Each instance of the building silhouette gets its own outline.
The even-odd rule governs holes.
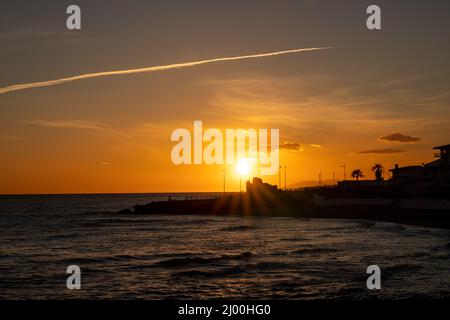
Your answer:
[[[395,164],[395,168],[390,170],[392,173],[392,179],[395,183],[402,184],[430,183],[439,184],[443,184],[450,183],[450,163],[449,159],[450,149],[450,144],[434,147],[433,150],[440,150],[435,155],[438,159],[422,165],[400,167]]]
[[[270,191],[271,192],[279,190],[277,186],[266,183],[263,182],[261,178],[253,177],[253,178],[252,182],[248,181],[246,183],[246,192],[249,193],[261,193],[266,191]]]

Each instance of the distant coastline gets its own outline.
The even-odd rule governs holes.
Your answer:
[[[329,199],[330,192],[336,192],[336,189],[324,188],[312,188],[295,191],[263,191],[259,193],[250,192],[239,194],[229,194],[209,198],[193,197],[182,200],[170,199],[163,201],[153,201],[144,205],[137,205],[133,208],[120,211],[119,214],[134,214],[138,215],[147,214],[192,215],[241,216],[256,217],[260,216],[281,217],[315,218],[328,219],[347,219],[368,220],[446,229],[450,229],[450,210],[442,209],[413,208],[400,206],[388,198],[384,198],[388,202],[376,204],[380,198],[372,198],[376,205],[365,203],[357,204],[349,203],[324,205],[317,202],[317,197],[321,193],[329,196],[319,196],[325,199]],[[342,198],[347,200],[352,198]]]

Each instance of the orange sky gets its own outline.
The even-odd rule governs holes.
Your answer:
[[[24,15],[19,7],[9,3],[0,16],[5,25],[1,35],[0,86],[54,79],[85,73],[125,69],[301,48],[332,46],[330,50],[309,52],[250,60],[220,62],[185,69],[90,79],[53,86],[0,94],[0,194],[21,193],[77,193],[222,191],[223,165],[175,166],[170,160],[171,132],[177,128],[192,129],[194,120],[202,120],[206,128],[280,128],[281,143],[290,142],[300,145],[298,149],[280,151],[281,166],[288,166],[288,185],[318,179],[318,173],[322,171],[322,180],[331,180],[334,171],[338,180],[343,178],[342,164],[347,165],[347,174],[359,167],[372,179],[370,168],[377,161],[389,169],[396,163],[401,165],[416,164],[433,160],[433,146],[450,143],[448,37],[445,2],[425,10],[419,3],[411,2],[408,20],[401,5],[388,4],[383,8],[387,13],[382,31],[365,30],[363,5],[350,1],[344,11],[335,10],[336,4],[308,2],[277,6],[248,1],[214,5],[203,1],[200,11],[186,4],[167,6],[136,3],[127,7],[116,3],[105,14],[98,5],[83,3],[81,8],[89,14],[82,31],[68,32],[60,22],[60,5],[37,6]],[[231,166],[226,167],[227,191],[239,191],[239,176]],[[411,18],[420,17],[427,25],[410,25]],[[263,177],[270,183],[278,184],[278,175]],[[30,12],[46,14],[48,19],[34,19]],[[150,20],[145,13],[157,10],[161,13]],[[380,139],[395,133],[403,134],[390,139]]]

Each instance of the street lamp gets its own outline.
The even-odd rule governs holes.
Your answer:
[[[346,179],[346,165],[345,164],[340,166],[342,169],[343,167],[344,173],[344,182]]]

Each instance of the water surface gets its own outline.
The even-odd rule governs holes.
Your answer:
[[[169,195],[139,195],[8,196],[0,196],[0,298],[22,298],[43,299],[79,298],[152,299],[176,298],[191,299],[230,298],[235,299],[362,299],[369,298],[402,299],[409,298],[424,299],[450,297],[450,231],[433,229],[361,221],[282,218],[255,218],[157,215],[153,216],[118,215],[113,212],[155,199],[165,199]],[[366,290],[366,267],[372,264],[380,265],[382,272],[382,289],[378,291]],[[82,273],[82,290],[74,291],[66,289],[66,267],[73,264],[80,266]]]

